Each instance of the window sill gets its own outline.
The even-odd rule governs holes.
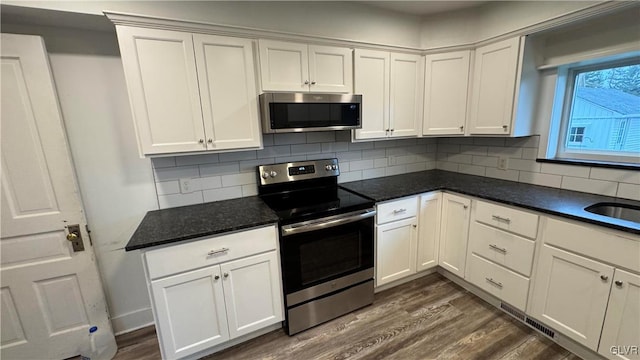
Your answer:
[[[638,171],[640,170],[640,164],[622,163],[615,163],[581,160],[556,159],[552,159],[538,158],[535,162],[546,163],[551,163],[567,165],[585,166],[606,168],[627,170]]]

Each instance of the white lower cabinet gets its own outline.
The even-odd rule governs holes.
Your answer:
[[[227,341],[250,333],[283,320],[283,306],[277,247],[277,234],[275,225],[167,247],[149,250],[144,254],[147,278],[149,285],[158,336],[163,358],[168,359],[183,358],[223,344]],[[175,265],[167,264],[171,261],[167,256],[176,255]],[[251,248],[246,245],[250,243],[255,245]],[[199,268],[189,270],[189,266]],[[168,270],[175,272],[167,275]]]
[[[440,236],[441,208],[442,200],[442,194],[438,192],[421,195],[420,198],[417,251],[417,272],[438,266],[438,255]]]
[[[467,249],[471,199],[464,197],[447,193],[444,192],[442,202],[442,217],[439,248],[438,264],[445,269],[458,276],[464,278]]]
[[[378,286],[403,278],[416,272],[416,238],[417,240],[416,230],[417,224],[415,216],[407,219],[396,221],[382,225],[377,226],[377,258],[376,285]]]
[[[614,359],[640,359],[640,355],[637,348],[640,344],[640,276],[616,268],[614,275],[613,284],[610,295],[604,324],[598,352],[604,356]],[[635,345],[635,350],[631,347]]]

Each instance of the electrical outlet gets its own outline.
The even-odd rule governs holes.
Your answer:
[[[497,165],[498,169],[505,170],[509,169],[508,168],[508,158],[506,157],[499,157],[498,159],[498,163]]]
[[[180,189],[181,193],[186,194],[184,193],[189,193],[193,192],[192,183],[192,179],[190,178],[180,178],[179,181],[180,185]]]

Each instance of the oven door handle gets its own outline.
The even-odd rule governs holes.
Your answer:
[[[287,236],[321,229],[333,227],[353,222],[360,221],[360,220],[375,216],[377,210],[373,209],[368,209],[363,211],[357,211],[321,219],[308,221],[282,226],[282,236]]]

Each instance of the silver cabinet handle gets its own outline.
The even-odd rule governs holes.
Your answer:
[[[224,278],[228,278],[229,274],[225,272],[223,275]]]
[[[197,141],[201,144],[205,143],[204,142],[204,139],[200,139]]]
[[[492,219],[493,219],[500,222],[505,222],[503,223],[509,224],[511,222],[510,218],[506,218],[496,215],[492,215]]]
[[[494,280],[491,278],[485,278],[488,282],[498,287],[499,288],[503,288],[503,284]]]
[[[220,276],[219,275],[215,275],[214,278],[215,280],[219,280],[220,278]]]
[[[397,214],[402,213],[407,211],[407,209],[403,208],[399,209],[393,210],[393,214]]]
[[[315,85],[316,83],[316,81],[312,81],[311,84],[311,85]]]
[[[224,253],[229,251],[229,248],[220,248],[222,249],[214,250],[209,251],[207,255],[210,256],[217,254]]]
[[[507,131],[508,125],[503,125],[502,127],[504,131]]]
[[[615,285],[619,287],[622,287],[623,283],[622,281],[618,280],[616,282],[615,280]]]
[[[210,138],[206,141],[210,144],[213,142],[212,138]]]
[[[490,248],[502,253],[506,254],[507,252],[506,248],[502,248],[497,246],[498,245],[490,244],[489,245]]]
[[[607,281],[608,280],[608,276],[604,275],[601,275],[600,277],[603,281]]]
[[[308,85],[309,83],[308,79],[307,81],[306,79],[304,82],[305,85]]]

